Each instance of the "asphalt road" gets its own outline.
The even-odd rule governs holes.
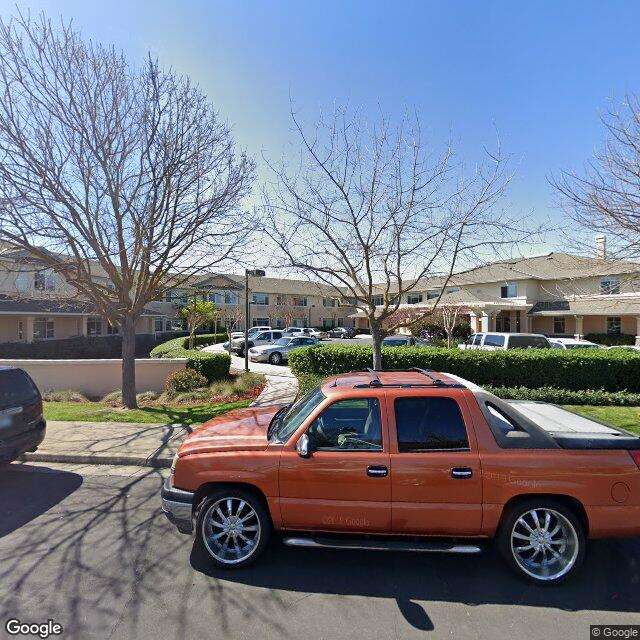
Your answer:
[[[289,549],[273,539],[265,557],[251,568],[234,572],[212,570],[189,537],[178,534],[159,511],[160,472],[148,469],[53,465],[0,465],[0,637],[9,637],[4,630],[5,620],[14,616],[27,623],[52,619],[64,626],[63,638],[262,639],[380,639],[393,638],[588,639],[590,624],[640,624],[640,540],[594,543],[584,569],[576,580],[564,586],[545,588],[530,586],[510,574],[491,551],[475,557]]]

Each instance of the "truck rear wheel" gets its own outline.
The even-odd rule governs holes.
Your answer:
[[[497,543],[501,553],[509,566],[520,576],[533,583],[543,585],[556,584],[565,580],[577,571],[584,558],[586,541],[583,524],[573,511],[560,501],[543,498],[538,499],[532,498],[515,503],[505,515],[497,535]]]
[[[197,535],[214,564],[225,569],[243,567],[255,561],[264,550],[271,530],[271,522],[266,508],[262,500],[252,492],[241,489],[230,488],[213,491],[205,500],[200,509],[197,525]]]

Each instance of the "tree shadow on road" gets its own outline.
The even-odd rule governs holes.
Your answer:
[[[462,603],[468,606],[491,605],[511,605],[553,608],[566,611],[640,612],[640,539],[592,542],[583,568],[573,580],[556,586],[542,587],[527,583],[512,574],[491,545],[479,556],[328,550],[309,550],[285,547],[275,538],[264,558],[245,570],[221,571],[213,568],[200,545],[195,544],[191,556],[193,568],[221,582],[243,584],[270,590],[271,594],[284,592],[329,594],[394,599],[402,616],[415,629],[429,631],[434,629],[428,610],[429,601]]]

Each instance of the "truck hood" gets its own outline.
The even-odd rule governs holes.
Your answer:
[[[212,419],[197,428],[185,439],[178,452],[179,457],[195,454],[214,452],[266,450],[268,444],[267,437],[267,432],[271,419],[282,405],[277,406],[236,409],[226,414]]]

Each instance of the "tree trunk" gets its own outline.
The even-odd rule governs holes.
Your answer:
[[[452,333],[453,332],[447,331],[447,345],[449,349],[451,348],[452,344]]]
[[[381,325],[377,322],[372,322],[370,319],[370,325],[373,344],[373,370],[382,370],[381,353],[381,348],[383,336]]]
[[[189,338],[189,349],[191,350],[194,348],[195,334],[196,329],[194,328],[190,329]]]
[[[127,317],[123,320],[121,327],[122,335],[122,398],[124,406],[130,409],[137,408],[136,394],[135,353],[136,344],[135,323],[135,319]]]

